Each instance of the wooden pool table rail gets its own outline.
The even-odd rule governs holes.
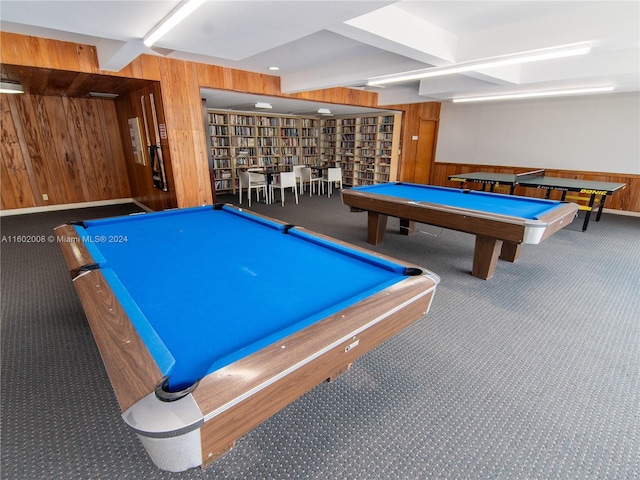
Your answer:
[[[81,271],[83,266],[94,264],[93,259],[73,226],[64,224],[54,230],[85,313],[122,412],[126,410],[150,392],[154,391],[156,385],[162,379],[162,375],[156,363],[107,282],[99,270]]]

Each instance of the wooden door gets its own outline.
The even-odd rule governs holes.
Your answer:
[[[435,138],[436,129],[437,125],[435,120],[420,120],[417,149],[414,170],[413,183],[430,184],[430,172],[434,154]]]

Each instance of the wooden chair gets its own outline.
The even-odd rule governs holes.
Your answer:
[[[285,201],[285,197],[284,193],[286,188],[292,188],[295,194],[296,204],[300,203],[299,202],[298,195],[298,186],[295,174],[292,170],[292,172],[284,172],[280,173],[279,178],[276,182],[271,183],[269,186],[269,193],[271,202],[275,201],[274,195],[274,191],[278,189],[280,190],[281,200],[282,205],[284,208]]]
[[[263,175],[258,173],[244,171],[239,172],[239,201],[242,205],[242,195],[243,189],[247,189],[247,194],[249,207],[251,207],[251,191],[252,189],[256,191],[256,200],[259,201],[259,193],[261,189],[262,191],[266,202],[267,200],[267,183]]]
[[[333,167],[327,169],[327,175],[322,178],[323,186],[326,182],[328,185],[328,197],[331,197],[333,187],[336,182],[341,190],[343,188],[342,181],[342,172],[340,167]]]

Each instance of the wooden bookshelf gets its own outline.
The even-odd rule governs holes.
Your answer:
[[[319,119],[276,115],[266,115],[212,110],[208,110],[209,146],[213,163],[213,174],[217,192],[236,192],[239,182],[239,170],[257,167],[308,164],[320,163],[319,134]]]
[[[321,121],[320,134],[320,160],[323,162],[335,161],[337,142],[337,119],[325,119]]]
[[[212,161],[216,192],[237,192],[240,170],[254,167],[306,165],[322,163],[342,168],[344,185],[354,186],[395,181],[397,176],[400,123],[400,114],[393,114],[328,118],[314,118],[208,110],[209,145]]]
[[[321,129],[320,142],[321,159],[325,162],[342,168],[344,185],[356,186],[387,182],[397,180],[398,160],[400,137],[401,114],[378,115],[345,117],[321,120]]]

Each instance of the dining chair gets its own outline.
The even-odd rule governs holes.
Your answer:
[[[296,181],[298,185],[300,194],[302,194],[303,190],[302,189],[303,186],[301,180],[301,170],[306,166],[304,165],[294,165],[291,170],[295,173],[296,179]]]
[[[327,183],[328,193],[328,197],[331,197],[332,191],[334,184],[338,183],[341,190],[343,188],[342,181],[342,172],[340,167],[333,167],[327,169],[327,175],[322,178],[323,185],[324,187],[324,183]]]
[[[262,191],[266,202],[268,197],[267,187],[267,183],[264,177],[264,175],[257,173],[245,171],[241,171],[239,179],[239,200],[242,205],[242,195],[243,189],[247,189],[247,194],[249,207],[251,207],[251,191],[252,189],[256,191],[256,200],[259,201],[259,193]]]
[[[292,188],[295,194],[296,204],[298,204],[298,186],[295,174],[292,170],[292,172],[284,172],[280,173],[278,180],[274,182],[269,185],[269,193],[271,202],[275,201],[274,195],[274,191],[278,189],[280,190],[281,200],[282,205],[284,208],[285,201],[285,197],[284,193],[286,188]]]
[[[301,195],[304,192],[305,184],[309,183],[310,189],[310,198],[314,190],[314,185],[318,184],[317,185],[318,193],[319,196],[322,184],[320,177],[316,177],[312,175],[312,169],[308,167],[305,167],[301,169],[300,187],[300,191]]]

